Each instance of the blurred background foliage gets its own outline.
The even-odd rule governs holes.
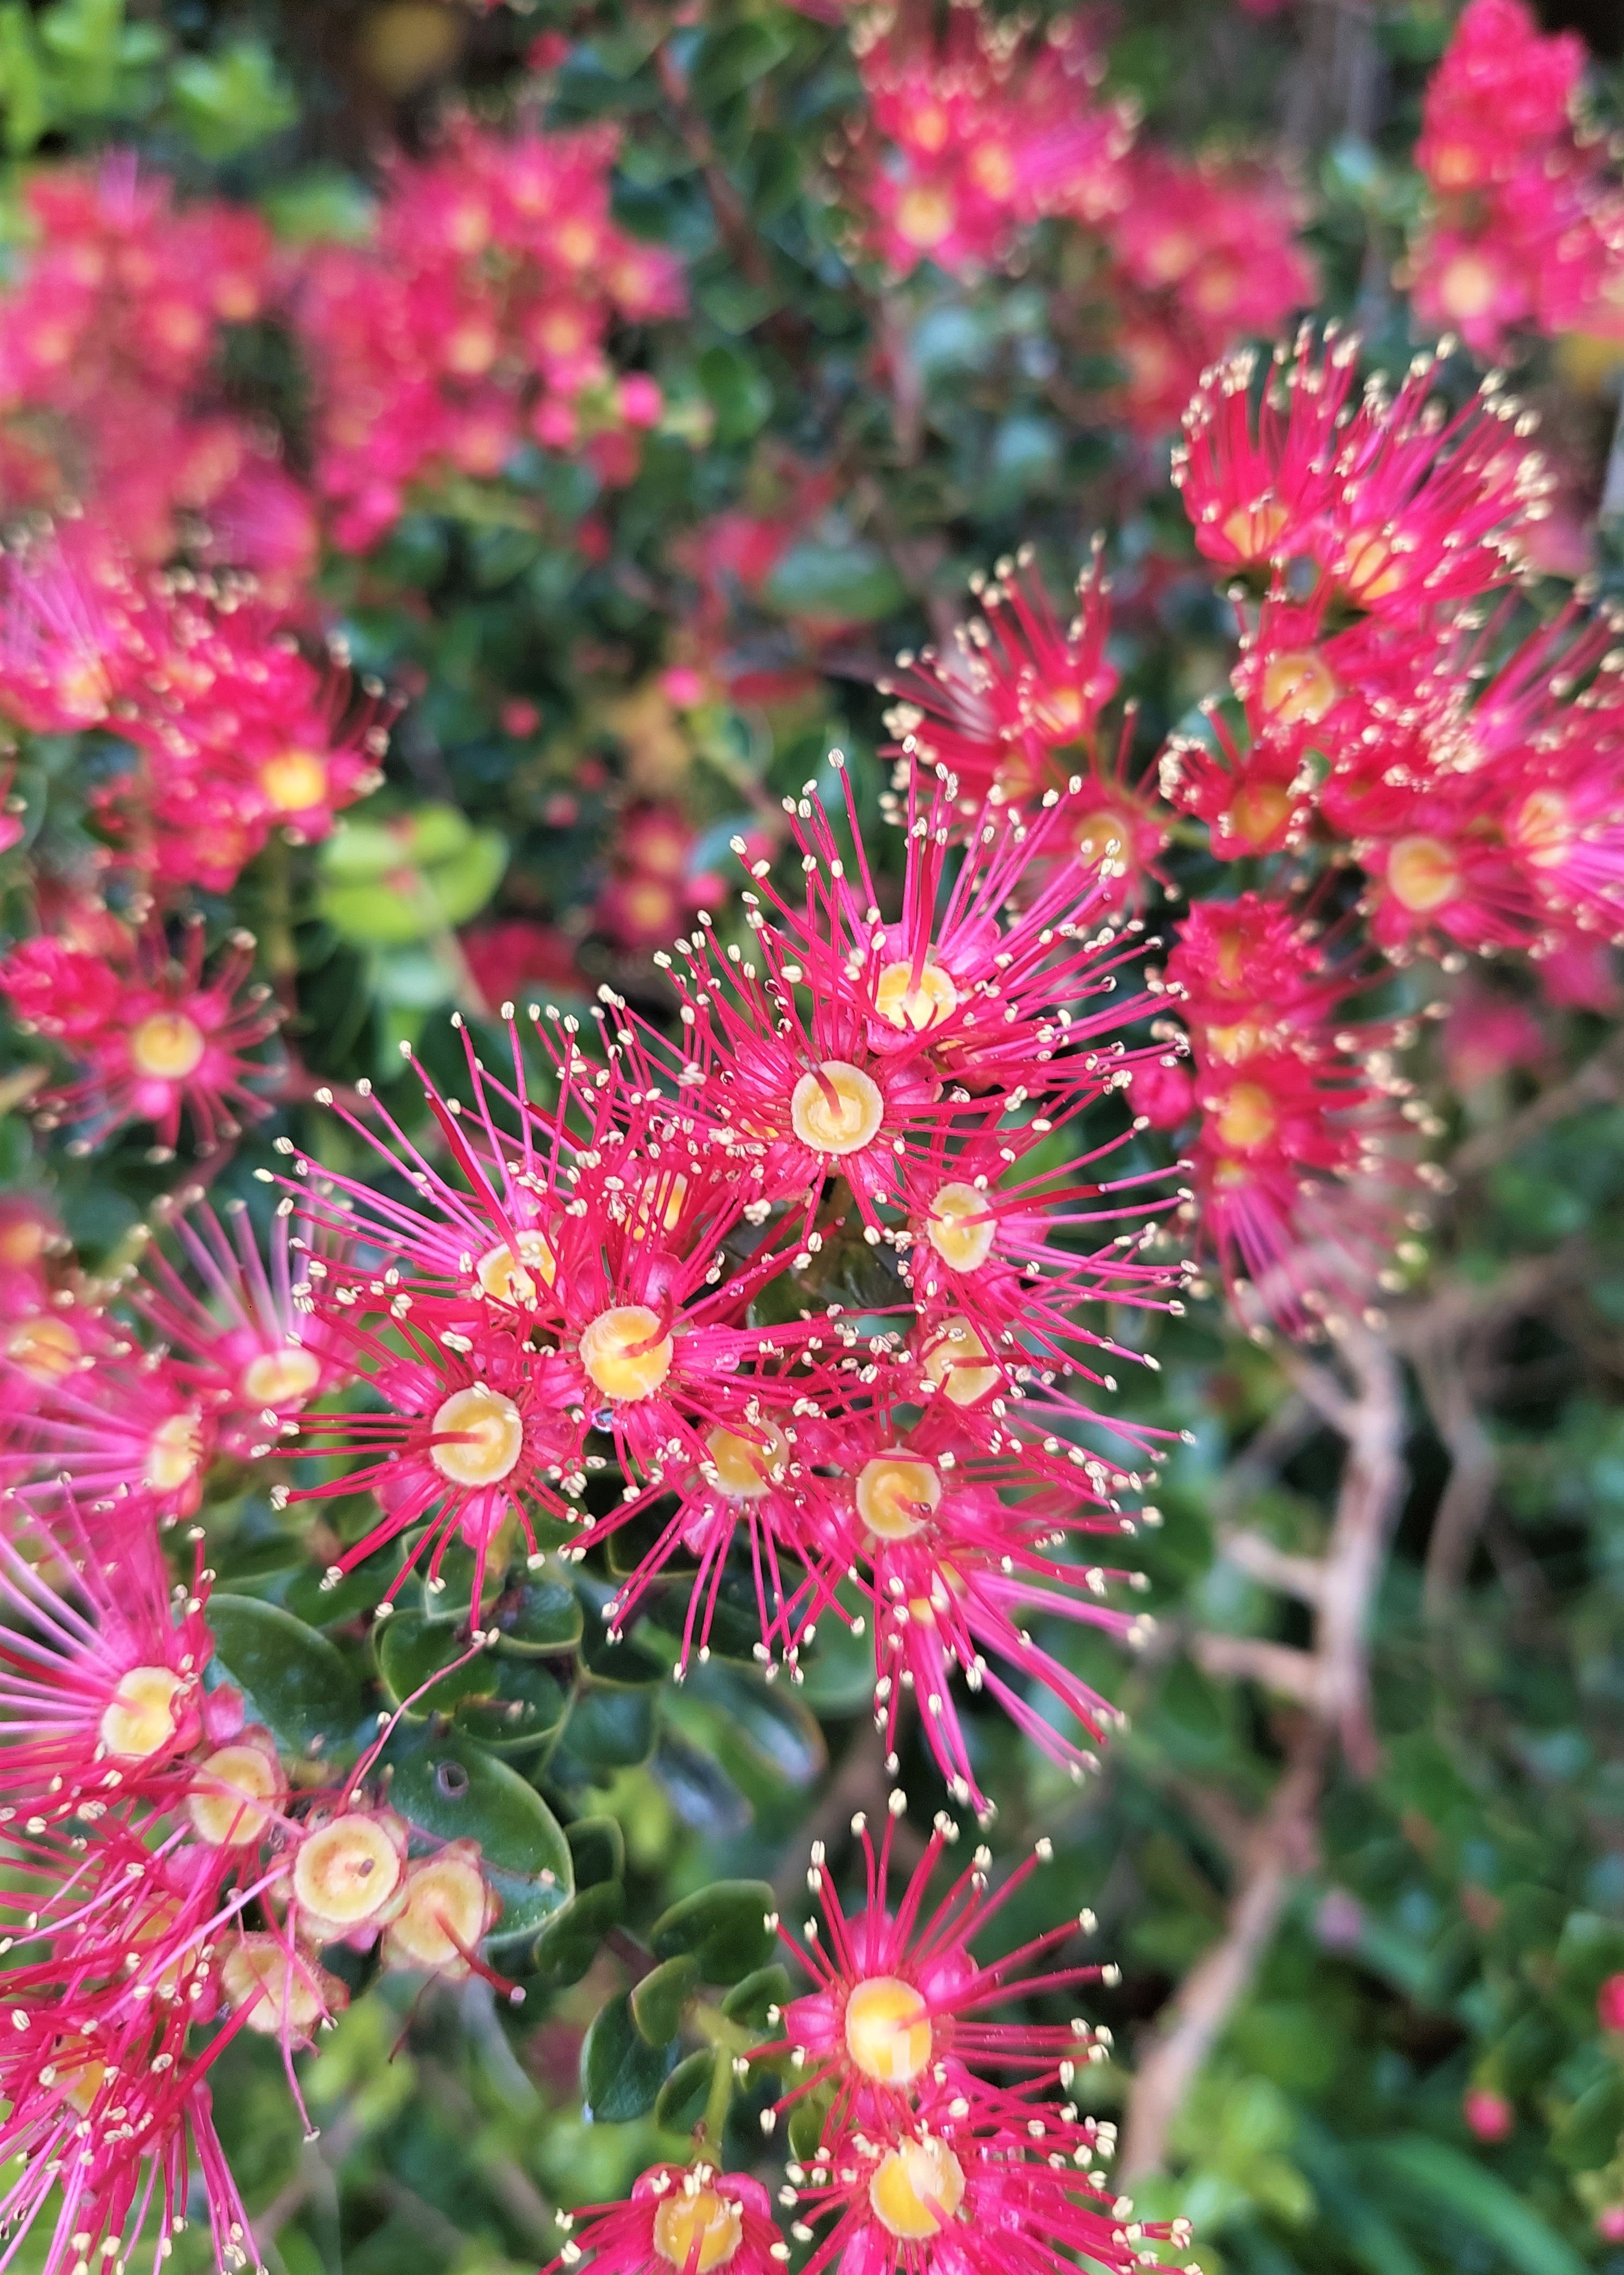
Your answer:
[[[1058,591],[1104,527],[1118,582],[1117,654],[1144,756],[1227,669],[1231,622],[1192,557],[1159,442],[1111,419],[1112,346],[1072,327],[1074,244],[1045,225],[1010,267],[965,283],[926,265],[897,283],[846,243],[827,164],[857,90],[842,26],[761,0],[471,10],[431,0],[7,1],[0,8],[0,231],[20,257],[30,169],[117,143],[180,182],[258,206],[284,246],[365,240],[388,151],[427,151],[450,109],[621,129],[615,210],[627,230],[681,255],[693,308],[639,344],[663,404],[633,479],[610,492],[584,458],[542,453],[423,491],[373,549],[324,559],[320,603],[356,665],[404,698],[381,792],[300,864],[270,848],[236,899],[288,981],[291,1045],[313,1083],[372,1080],[409,1120],[399,1043],[448,1077],[459,1062],[446,1013],[487,1011],[483,956],[577,1010],[602,980],[659,1008],[648,946],[708,897],[727,850],[843,747],[871,813],[882,782],[880,679],[895,651],[951,626],[971,573],[1032,542]],[[1194,2220],[1204,2264],[1259,2275],[1557,2275],[1624,2263],[1597,2220],[1624,2200],[1624,2039],[1598,2029],[1596,1990],[1624,1961],[1624,1057],[1602,1016],[1543,1013],[1527,1050],[1452,1068],[1432,1034],[1417,1074],[1446,1117],[1454,1184],[1380,1336],[1401,1511],[1369,1587],[1368,1693],[1327,1704],[1316,1572],[1358,1475],[1327,1400],[1341,1394],[1329,1361],[1248,1342],[1210,1300],[1157,1328],[1153,1418],[1186,1432],[1141,1545],[1158,1635],[1132,1665],[1091,1635],[1047,1637],[1131,1717],[1097,1780],[1076,1793],[993,1716],[972,1718],[1002,1856],[1047,1833],[1065,1901],[1098,1914],[1092,1952],[1121,1968],[1099,2000],[1120,2057],[1086,2076],[1097,2106],[1121,2112],[1181,1982],[1242,1933],[1249,1955],[1135,2195]],[[393,1979],[348,2012],[307,2066],[319,2141],[303,2142],[270,2050],[239,2041],[216,2075],[220,2127],[276,2275],[482,2275],[552,2256],[555,2208],[615,2196],[655,2154],[683,2154],[703,2046],[640,2037],[627,2006],[655,1921],[717,1882],[766,1880],[796,1905],[806,1847],[885,1795],[862,1656],[827,1647],[797,1692],[718,1659],[676,1690],[661,1627],[605,1656],[588,1580],[512,1674],[533,1772],[568,1796],[576,1901],[556,1934],[507,1954],[528,1996],[514,2014],[478,1984],[412,1996]],[[1452,12],[1435,0],[1305,0],[1254,15],[1225,0],[1137,0],[1102,17],[1107,81],[1172,146],[1284,150],[1331,312],[1361,326],[1374,362],[1401,363],[1415,344],[1393,273],[1422,197],[1409,153]],[[1617,356],[1573,337],[1534,347],[1518,384],[1543,410],[1582,524],[1600,499],[1619,389]],[[89,1263],[112,1258],[165,1179],[131,1137],[94,1161],[60,1163],[57,1201]],[[233,1589],[344,1630],[344,1595],[319,1600],[273,1513],[247,1495],[211,1511]],[[296,472],[310,464],[306,382],[293,343],[268,319],[227,333],[222,399],[277,424]],[[653,925],[615,921],[610,888],[648,878],[616,851],[629,812],[674,803],[690,828]],[[37,850],[64,858],[83,829],[64,751],[42,738],[19,779]],[[1620,12],[1599,0],[1546,12],[1591,39],[1602,119],[1617,118]],[[270,1126],[340,1167],[358,1160],[331,1120],[288,1103]],[[19,1184],[38,1174],[26,1123],[0,1122],[0,1168]],[[401,1685],[435,1641],[402,1618],[389,1636]],[[1171,858],[1186,893],[1233,882],[1185,847]],[[1044,1878],[1004,1924],[1009,1940],[1048,1924]],[[935,1781],[913,1757],[901,1777],[927,1824]],[[1489,976],[1495,1002],[1533,1012],[1515,977]],[[248,1196],[259,1140],[220,1179]],[[1423,968],[1404,980],[1415,1002],[1455,978]],[[1617,535],[1605,521],[1593,573],[1613,578]],[[760,2155],[749,2106],[733,2127],[739,2157]]]

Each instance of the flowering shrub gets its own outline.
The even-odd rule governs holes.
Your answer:
[[[378,4],[332,44],[272,10],[269,44],[61,0],[0,28],[10,198],[0,351],[0,1160],[1,2265],[578,2267],[608,2275],[994,2275],[1235,2265],[1567,2275],[1624,2235],[1624,1931],[1617,1923],[1618,948],[1624,943],[1624,687],[1615,592],[1624,211],[1604,71],[1514,0],[1363,15],[1328,64],[1322,10],[1189,0],[1145,19],[804,5],[636,13]]]

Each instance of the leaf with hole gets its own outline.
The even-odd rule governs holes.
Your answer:
[[[395,1757],[389,1798],[411,1825],[441,1841],[468,1838],[478,1843],[487,1876],[503,1904],[494,1940],[533,1934],[570,1901],[574,1886],[571,1855],[562,1829],[539,1794],[514,1771],[465,1738],[452,1736],[410,1742]]]

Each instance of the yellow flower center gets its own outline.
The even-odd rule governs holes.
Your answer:
[[[888,2084],[909,2084],[932,2059],[933,2032],[926,2003],[916,1987],[889,1976],[862,1980],[854,1987],[847,2004],[844,2029],[847,2049],[854,2066],[867,2078]]]
[[[41,1383],[54,1382],[73,1370],[82,1348],[75,1330],[64,1319],[49,1315],[26,1319],[11,1331],[5,1345],[7,1356],[26,1375]]]
[[[926,1346],[922,1359],[924,1374],[957,1407],[973,1405],[998,1386],[1002,1373],[985,1341],[969,1320],[957,1315],[948,1319]]]
[[[1424,835],[1411,835],[1400,840],[1392,847],[1386,870],[1388,887],[1401,906],[1416,913],[1430,913],[1454,899],[1461,888],[1460,870],[1453,850],[1438,839]]]
[[[1254,782],[1243,783],[1232,803],[1228,817],[1231,832],[1243,842],[1255,846],[1263,844],[1276,833],[1288,820],[1290,811],[1290,796],[1286,787],[1277,782]]]
[[[687,1177],[680,1172],[673,1175],[653,1174],[644,1180],[635,1205],[634,1222],[639,1233],[656,1228],[667,1232],[674,1231],[680,1221],[690,1186]]]
[[[1279,1121],[1270,1094],[1261,1085],[1243,1081],[1232,1086],[1216,1116],[1215,1130],[1220,1144],[1230,1149],[1246,1151],[1265,1143],[1273,1135]]]
[[[339,1933],[348,1932],[376,1919],[395,1896],[404,1871],[401,1853],[387,1827],[374,1816],[348,1811],[318,1828],[302,1842],[295,1861],[292,1879],[295,1900],[312,1920]]]
[[[328,794],[328,773],[325,762],[316,752],[292,747],[265,760],[259,768],[259,785],[268,805],[278,812],[298,812],[322,805]]]
[[[476,1278],[482,1292],[496,1300],[517,1306],[532,1306],[540,1299],[538,1284],[549,1288],[555,1282],[556,1258],[550,1244],[540,1231],[529,1228],[517,1235],[517,1249],[502,1242],[482,1255],[476,1266]]]
[[[476,1856],[469,1846],[457,1844],[434,1857],[408,1869],[403,1908],[387,1930],[384,1956],[389,1964],[459,1974],[468,1971],[465,1954],[475,1948],[487,1926],[488,1892]]]
[[[896,203],[895,222],[898,232],[906,243],[927,252],[938,246],[952,231],[957,214],[951,193],[938,185],[916,184],[905,190]]]
[[[1491,262],[1474,253],[1462,253],[1447,263],[1438,281],[1438,301],[1444,312],[1453,321],[1464,322],[1486,313],[1492,306],[1499,288],[1499,274]]]
[[[884,1115],[884,1100],[878,1085],[869,1075],[849,1062],[832,1059],[800,1078],[792,1092],[790,1119],[795,1137],[809,1150],[841,1157],[866,1148],[878,1133]]]
[[[653,2224],[653,2239],[656,2253],[671,2266],[686,2270],[692,2261],[696,2275],[706,2275],[732,2261],[743,2240],[742,2217],[737,2204],[707,2188],[690,2195],[686,2189],[666,2197],[656,2209]]]
[[[228,2006],[234,2014],[248,2009],[245,2027],[261,2035],[280,2037],[285,2022],[292,2037],[308,2037],[327,2010],[320,1993],[307,1969],[295,1967],[279,1939],[269,1933],[245,1935],[226,1956],[220,1971],[221,1987]]]
[[[999,143],[979,145],[971,154],[969,166],[972,179],[984,194],[995,200],[1007,200],[1014,192],[1016,181],[1016,169],[1008,151]]]
[[[147,1078],[179,1081],[190,1076],[200,1063],[206,1048],[205,1037],[197,1024],[182,1012],[157,1012],[139,1022],[130,1035],[128,1047],[131,1062],[138,1074]]]
[[[90,2052],[82,2038],[65,2042],[53,2053],[47,2077],[42,2078],[82,2117],[89,2116],[107,2076],[107,2064]]]
[[[952,1180],[940,1188],[931,1202],[924,1228],[931,1245],[946,1264],[956,1272],[967,1273],[978,1270],[991,1252],[998,1227],[989,1210],[986,1196],[970,1183]]]
[[[1559,867],[1568,855],[1575,834],[1568,801],[1560,790],[1544,787],[1529,794],[1514,811],[1506,833],[1513,847],[1534,866],[1541,868]]]
[[[270,1744],[240,1740],[215,1748],[197,1767],[186,1803],[191,1824],[201,1840],[212,1847],[246,1847],[259,1840],[283,1792],[283,1780],[279,1762]]]
[[[782,1477],[789,1449],[784,1433],[773,1424],[756,1425],[753,1436],[716,1425],[706,1435],[707,1454],[720,1489],[731,1499],[749,1500],[761,1499]]]
[[[453,1485],[476,1488],[495,1485],[511,1474],[523,1452],[524,1425],[514,1401],[480,1383],[451,1394],[438,1407],[431,1425],[430,1458],[437,1470]]]
[[[1248,508],[1234,509],[1221,525],[1221,533],[1234,550],[1248,562],[1260,562],[1268,559],[1289,523],[1289,514],[1280,503],[1265,496]]]
[[[949,1017],[958,1003],[960,995],[951,978],[939,964],[927,960],[916,971],[912,962],[903,960],[887,964],[879,973],[875,991],[875,1007],[879,1016],[898,1029],[921,1032]]]
[[[1119,865],[1132,844],[1131,827],[1119,812],[1102,808],[1084,819],[1077,827],[1075,843],[1079,859],[1085,867],[1095,867],[1107,861]]]
[[[262,1353],[248,1362],[242,1373],[241,1387],[244,1397],[256,1407],[275,1409],[301,1401],[313,1390],[321,1376],[321,1363],[312,1353],[299,1346],[291,1344],[275,1351]]]
[[[858,1514],[871,1533],[883,1540],[904,1540],[921,1531],[941,1500],[943,1489],[940,1473],[931,1462],[894,1449],[870,1458],[858,1472],[854,1493]]]
[[[1354,539],[1343,556],[1340,579],[1348,594],[1358,602],[1368,603],[1393,596],[1404,584],[1403,570],[1387,537],[1373,532]]]
[[[146,1760],[159,1752],[173,1740],[182,1710],[177,1704],[189,1688],[185,1678],[167,1667],[144,1666],[131,1669],[122,1677],[99,1722],[99,1736],[109,1755],[125,1760]]]
[[[634,1304],[610,1308],[591,1321],[580,1336],[580,1361],[590,1379],[606,1396],[622,1402],[634,1402],[653,1394],[666,1380],[673,1362],[674,1342],[670,1334],[663,1334],[658,1314],[646,1305]]]
[[[1269,658],[1262,677],[1262,704],[1270,718],[1283,726],[1317,722],[1325,717],[1341,692],[1333,675],[1317,649],[1284,651]]]
[[[922,2140],[907,2140],[888,2152],[877,2166],[869,2188],[870,2207],[882,2226],[894,2236],[904,2241],[924,2241],[940,2233],[959,2208],[966,2188],[963,2167],[954,2152],[942,2142],[931,2135]]]
[[[200,1417],[193,1412],[172,1415],[156,1428],[150,1440],[143,1475],[145,1485],[155,1493],[167,1494],[178,1492],[191,1481],[199,1468],[202,1455],[202,1436]]]

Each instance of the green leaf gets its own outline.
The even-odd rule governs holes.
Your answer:
[[[660,1960],[687,1952],[696,1958],[703,1980],[717,1984],[736,1984],[767,1963],[775,1948],[775,1924],[767,1924],[774,1912],[773,1891],[767,1883],[754,1880],[720,1881],[675,1903],[657,1920],[650,1938],[651,1949]]]
[[[1595,2081],[1575,2102],[1552,2133],[1551,2154],[1571,2171],[1595,2171],[1608,2165],[1618,2150],[1624,2130],[1624,2072],[1615,2071]]]
[[[663,2046],[676,2037],[680,2028],[683,2012],[699,1980],[699,1964],[691,1954],[683,1953],[661,1963],[638,1982],[629,1994],[631,2015],[638,2031],[651,2046]]]
[[[821,2143],[824,2128],[832,2101],[831,2089],[824,2088],[797,2102],[791,2112],[787,2130],[788,2143],[791,2153],[797,2161],[811,2162]]]
[[[573,1650],[581,1641],[584,1614],[578,1596],[569,1583],[542,1572],[527,1579],[518,1587],[504,1592],[486,1623],[495,1628],[500,1639],[497,1648],[503,1654],[542,1656]]]
[[[681,2060],[662,2085],[655,2102],[653,2113],[656,2124],[671,2132],[691,2132],[702,2122],[707,2107],[717,2055],[710,2048],[702,2048]]]
[[[463,1698],[488,1690],[492,1677],[482,1649],[468,1658],[469,1640],[463,1622],[453,1619],[437,1620],[408,1612],[397,1614],[374,1630],[375,1654],[380,1675],[391,1704],[405,1709],[408,1720],[425,1721],[435,1713],[449,1714]],[[438,1682],[433,1679],[442,1669],[449,1669]]]
[[[466,1738],[452,1735],[410,1747],[396,1757],[389,1799],[409,1823],[440,1840],[468,1839],[478,1842],[487,1873],[504,1907],[492,1940],[534,1934],[570,1900],[574,1888],[571,1855],[562,1829],[537,1791],[512,1770]]]
[[[360,1693],[348,1666],[332,1643],[282,1608],[249,1598],[215,1593],[208,1604],[207,1619],[215,1646],[215,1666],[244,1693],[247,1719],[262,1723],[291,1755],[329,1757],[350,1748],[361,1712]]]
[[[753,359],[744,351],[721,341],[707,348],[699,359],[698,370],[700,382],[715,413],[715,439],[726,446],[746,441],[759,429],[772,412],[773,389]]]
[[[844,622],[872,622],[895,612],[907,597],[900,578],[889,561],[871,547],[856,542],[841,545],[805,540],[795,546],[778,565],[767,585],[767,597],[771,605],[787,614]]]
[[[775,2026],[775,2014],[790,2000],[791,1986],[786,1969],[777,1963],[758,1969],[739,1981],[727,1992],[721,2005],[725,2017],[765,2033]]]
[[[8,0],[0,10],[0,110],[4,110],[5,146],[15,155],[33,150],[50,123],[43,75],[34,35],[32,14],[22,0]]]
[[[276,235],[288,244],[301,245],[321,241],[355,244],[364,242],[371,233],[373,204],[353,176],[337,168],[313,168],[269,187],[261,200],[261,208]]]
[[[200,155],[213,162],[228,159],[294,123],[299,114],[296,98],[279,76],[272,56],[261,42],[247,37],[212,56],[189,56],[178,64],[170,77],[170,90],[178,124]]]
[[[602,1882],[623,1878],[625,1864],[625,1838],[618,1820],[607,1817],[587,1817],[577,1820],[566,1828],[566,1835],[574,1861],[577,1891]]]
[[[624,1912],[624,1890],[616,1878],[578,1890],[572,1901],[539,1934],[530,1957],[530,1968],[550,1987],[563,1988],[580,1979],[593,1963],[605,1936],[622,1921]]]
[[[674,2044],[654,2048],[637,2030],[628,1998],[623,1995],[604,2006],[590,2027],[581,2049],[580,2075],[585,2114],[588,2122],[623,2123],[652,2113],[662,2085],[675,2066],[678,2051]]]
[[[646,1760],[654,1745],[658,1723],[658,1696],[652,1688],[633,1689],[587,1685],[577,1693],[565,1730],[564,1744],[588,1769],[613,1769],[634,1766]]]
[[[1492,2244],[1522,2275],[1584,2275],[1583,2262],[1514,2190],[1481,2163],[1437,2140],[1414,2135],[1371,2143],[1368,2155],[1379,2170],[1431,2208],[1465,2223]]]
[[[690,76],[690,88],[695,101],[706,110],[710,110],[767,74],[788,50],[789,41],[768,19],[752,19],[708,34],[701,42]]]

